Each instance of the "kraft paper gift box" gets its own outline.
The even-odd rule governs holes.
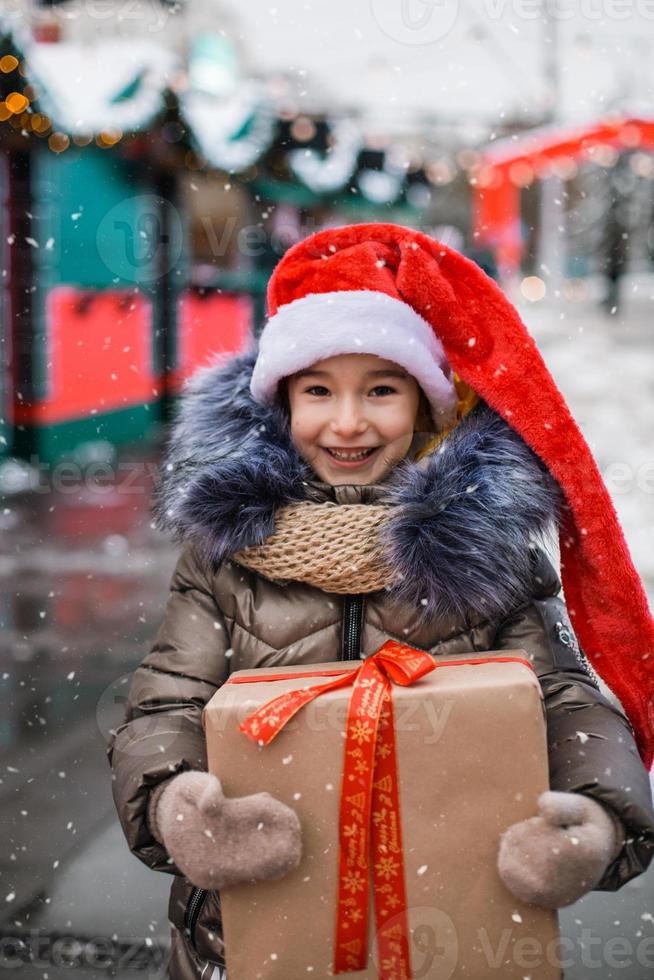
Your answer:
[[[495,866],[501,833],[513,823],[537,814],[537,795],[549,788],[545,719],[540,686],[523,650],[436,658],[391,640],[367,660],[236,671],[216,693],[204,710],[209,770],[221,779],[226,796],[241,796],[266,791],[296,810],[302,825],[303,854],[299,867],[280,880],[244,884],[222,891],[221,898],[228,980],[295,980],[336,976],[382,980],[465,978],[469,980],[560,980],[557,913],[522,903],[505,888]],[[437,667],[404,685],[384,681],[392,699],[392,720],[381,718],[378,735],[387,747],[374,750],[373,797],[368,815],[351,807],[367,806],[360,791],[362,750],[371,750],[362,719],[380,711],[365,689],[358,688],[359,722],[352,713],[353,679],[362,666],[385,652],[400,659],[418,655]],[[284,694],[282,708],[293,716],[266,745],[262,733],[280,725],[277,707],[262,708]],[[323,692],[298,710],[291,699],[339,679],[348,685]],[[351,868],[363,867],[361,849],[369,849],[371,871],[365,889]],[[364,822],[374,837],[370,842],[359,836]],[[253,722],[246,722],[260,708],[266,723]],[[250,737],[238,726],[250,727]]]

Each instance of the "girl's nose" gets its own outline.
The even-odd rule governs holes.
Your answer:
[[[352,402],[348,400],[339,405],[337,411],[332,419],[331,424],[332,431],[342,436],[358,434],[364,433],[368,425],[364,415],[358,406]]]

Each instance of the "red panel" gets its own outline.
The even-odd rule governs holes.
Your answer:
[[[522,240],[520,222],[520,191],[502,173],[502,179],[482,189],[477,189],[473,199],[474,219],[474,227],[477,242],[493,248],[501,278],[518,272],[522,254]]]
[[[639,147],[649,149],[654,148],[654,121],[626,118],[610,122],[601,122],[583,127],[549,127],[533,131],[528,131],[519,139],[501,141],[498,147],[489,146],[483,154],[483,163],[494,167],[507,166],[516,162],[527,162],[536,167],[540,160],[552,160],[563,156],[577,159],[590,148],[601,145],[610,145],[619,149]]]
[[[46,318],[47,398],[20,411],[21,421],[60,422],[107,412],[153,401],[159,394],[153,373],[152,332],[152,312],[150,302],[142,295],[131,290],[94,292],[79,290],[70,286],[61,286],[52,290],[47,297]]]
[[[230,295],[214,292],[201,295],[194,291],[188,291],[180,298],[178,307],[177,368],[169,375],[169,384],[173,391],[180,388],[184,380],[200,366],[210,363],[216,355],[241,351],[248,346],[252,335],[252,299],[246,295]]]
[[[510,167],[516,163],[528,163],[540,177],[541,168],[550,161],[563,157],[592,159],[592,148],[602,145],[610,145],[620,149],[636,147],[654,149],[654,121],[630,118],[599,122],[585,127],[567,128],[549,127],[527,133],[516,141],[502,140],[499,147],[489,147],[483,154],[482,162],[486,180],[476,183],[473,193],[474,229],[477,241],[494,249],[502,277],[518,272],[523,249],[519,218],[519,191],[511,183],[509,175]]]

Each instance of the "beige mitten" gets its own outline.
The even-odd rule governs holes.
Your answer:
[[[624,842],[622,823],[604,806],[588,796],[570,792],[546,791],[538,799],[540,814],[510,826],[501,837],[498,859],[499,874],[507,888],[522,901],[552,909],[564,907],[573,903],[599,883],[606,869],[618,854]]]
[[[153,791],[148,809],[148,822],[153,835],[165,848],[176,865],[195,886],[211,889],[223,889],[239,883],[281,878],[299,864],[301,856],[301,831],[299,819],[295,811],[266,792],[226,799],[219,779],[210,773],[191,771],[181,773]]]

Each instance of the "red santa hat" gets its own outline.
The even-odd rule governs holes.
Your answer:
[[[334,289],[325,289],[285,301],[269,319],[260,337],[259,352],[252,377],[251,390],[255,399],[264,403],[274,400],[280,380],[325,358],[344,353],[373,353],[399,364],[416,378],[430,403],[433,418],[439,429],[451,422],[456,409],[457,397],[453,379],[442,345],[428,321],[401,299],[393,281],[386,290],[361,288],[341,289],[334,281]],[[327,276],[339,277],[337,270],[330,267]],[[313,324],[313,328],[307,331],[307,324]]]
[[[392,224],[376,223],[346,226],[318,232],[292,247],[277,265],[267,288],[269,319],[263,331],[251,388],[254,399],[265,402],[274,398],[279,380],[321,359],[345,352],[373,353],[399,363],[415,376],[429,399],[436,420],[449,421],[456,403],[452,370],[506,420],[544,462],[561,487],[566,499],[560,530],[562,580],[569,612],[582,648],[599,675],[618,696],[634,728],[642,757],[649,769],[654,759],[654,625],[643,588],[631,559],[617,516],[592,454],[517,311],[494,282],[473,261],[420,232]]]

